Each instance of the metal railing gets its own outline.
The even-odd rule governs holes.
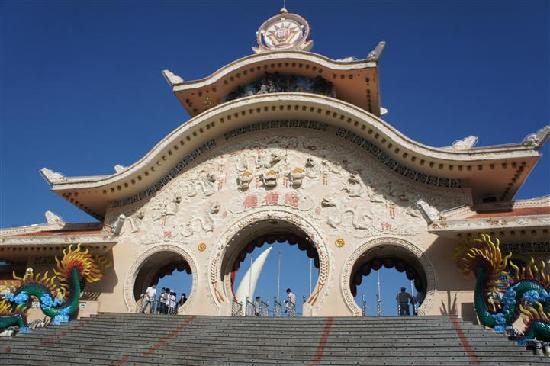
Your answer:
[[[367,316],[367,302],[365,298],[365,295],[362,295],[362,307],[361,305],[362,312],[362,316]]]
[[[273,318],[274,317],[278,317],[282,316],[282,304],[277,297],[274,297]]]
[[[267,302],[261,301],[259,305],[259,307],[260,307],[258,312],[259,316],[269,316],[269,303]]]
[[[247,296],[246,300],[245,311],[245,316],[254,316],[255,314],[255,307],[254,303],[251,302]]]
[[[259,316],[266,317],[270,316],[275,317],[283,317],[281,316],[289,317],[302,316],[302,312],[296,312],[297,304],[289,305],[285,299],[284,303],[274,296],[273,301],[273,306],[271,309],[270,303],[262,300],[258,303],[255,301],[251,301],[249,297],[243,302],[238,302],[235,298],[233,301],[231,315],[234,316]],[[305,295],[303,298],[304,304],[306,301]]]
[[[235,298],[232,303],[232,311],[231,315],[234,316],[243,316],[243,304],[242,302],[238,302]]]

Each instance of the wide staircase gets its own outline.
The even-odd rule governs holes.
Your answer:
[[[96,316],[73,321],[61,326],[44,328],[10,338],[0,339],[0,365],[72,365],[81,364],[104,365],[256,365],[278,364],[317,365],[533,365],[550,363],[550,357],[538,356],[516,345],[504,336],[452,317],[440,316],[408,317],[351,317],[283,318],[183,316],[102,313]]]

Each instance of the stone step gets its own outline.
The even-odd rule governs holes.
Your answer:
[[[177,353],[177,349],[166,349],[164,354],[155,353],[143,355],[143,353],[125,354],[121,353],[115,354],[71,354],[59,352],[44,352],[42,357],[46,357],[51,360],[65,359],[74,362],[87,362],[91,360],[102,360],[114,362],[123,359],[132,359],[130,358],[142,359],[146,358],[150,360],[156,359],[159,362],[176,362],[185,358],[221,359],[230,360],[242,357],[249,359],[254,359],[260,357],[267,357],[271,359],[276,359],[280,361],[289,361],[299,359],[307,361],[315,358],[315,353],[290,353],[282,351],[278,352],[264,353],[259,351],[255,352],[239,352],[237,349],[232,352],[218,352],[206,355],[200,350],[183,354]],[[343,359],[350,360],[354,359],[359,360],[366,358],[382,358],[386,360],[392,359],[405,358],[409,360],[432,360],[436,359],[455,360],[468,360],[467,353],[457,353],[459,352],[424,355],[418,353],[414,354],[408,353],[369,353],[342,355],[323,354],[323,360],[326,361]],[[518,354],[514,356],[508,355],[505,357],[501,356],[495,357],[494,354],[491,358],[494,362],[517,361],[525,360],[525,355]],[[28,358],[25,354],[20,352],[18,356],[23,359],[39,359],[32,352],[28,353]],[[486,357],[482,354],[476,354],[476,358],[481,359]],[[541,361],[547,361],[547,359],[541,359]]]
[[[320,356],[319,364],[400,365],[464,365],[472,363],[468,352],[473,353],[481,365],[527,365],[548,363],[549,358],[533,356],[531,352],[516,346],[505,337],[461,321],[456,321],[470,345],[469,351],[465,350],[462,342],[457,336],[455,326],[448,317],[440,316],[427,317],[349,318],[332,318],[331,328],[326,328],[327,317],[311,318],[206,317],[172,316],[149,314],[102,314],[72,322],[67,325],[36,330],[31,333],[0,341],[0,356],[0,364],[22,364],[43,365],[84,364],[105,365],[120,364],[197,365],[306,364]],[[321,353],[320,342],[322,338],[325,343]]]

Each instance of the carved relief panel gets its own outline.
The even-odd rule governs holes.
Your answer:
[[[347,231],[352,237],[363,238],[370,236],[391,234],[402,236],[413,235],[426,230],[426,214],[437,215],[439,211],[469,203],[469,196],[466,190],[434,187],[412,181],[395,173],[363,150],[351,144],[343,144],[326,125],[324,129],[312,128],[307,130],[307,136],[300,130],[290,128],[278,129],[275,135],[272,130],[228,134],[212,142],[213,148],[191,164],[178,176],[148,198],[131,204],[110,209],[107,220],[115,235],[131,235],[139,243],[145,245],[170,242],[186,245],[209,239],[227,221],[260,207],[271,206],[283,206],[298,210],[329,232]]]

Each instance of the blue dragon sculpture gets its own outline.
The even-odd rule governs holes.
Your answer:
[[[74,251],[72,245],[63,251],[63,256],[61,260],[56,258],[57,268],[53,270],[54,275],[49,276],[47,270],[43,275],[27,272],[23,278],[12,275],[21,283],[19,287],[13,291],[4,292],[4,299],[0,301],[0,330],[16,325],[22,333],[28,331],[26,320],[26,313],[29,302],[32,296],[39,300],[41,310],[52,319],[51,323],[55,325],[66,322],[77,315],[82,288],[85,282],[91,283],[99,281],[102,277],[101,267],[106,267],[107,263],[104,257],[93,257],[87,250],[82,250],[79,244]]]
[[[481,324],[501,333],[514,324],[520,316],[526,327],[519,332],[521,336],[520,343],[524,342],[529,339],[535,339],[541,341],[550,341],[550,274],[544,262],[536,264],[534,258],[525,266],[519,267],[510,260],[512,253],[505,255],[501,252],[499,239],[493,239],[489,234],[482,234],[477,238],[467,241],[457,246],[454,254],[456,262],[465,274],[473,273],[476,278],[474,293],[474,306]]]

